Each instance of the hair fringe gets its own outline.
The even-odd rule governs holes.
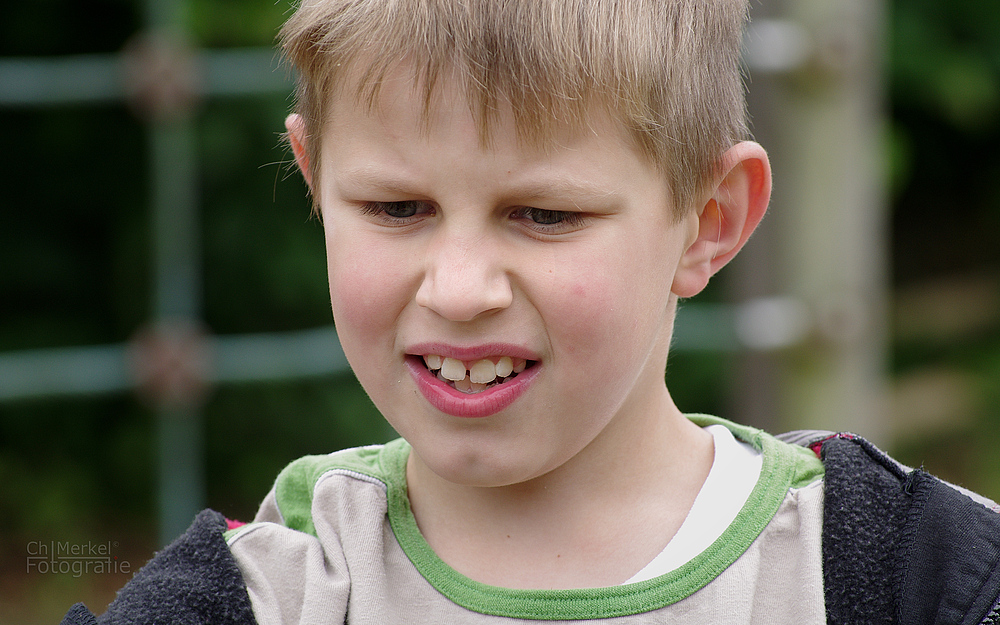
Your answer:
[[[436,90],[443,81],[459,80],[484,143],[490,145],[502,112],[511,110],[519,140],[544,148],[559,124],[583,126],[596,107],[602,107],[623,126],[639,151],[668,177],[678,214],[683,212],[716,174],[717,162],[726,149],[749,136],[740,56],[743,27],[748,18],[748,0],[303,0],[279,33],[281,48],[298,72],[296,110],[304,119],[313,185],[318,189],[322,127],[331,98],[348,95],[372,110],[378,103],[380,88],[389,74],[404,66],[411,70],[415,88],[423,89],[423,119],[429,123]],[[342,92],[351,84],[357,90],[352,94]]]

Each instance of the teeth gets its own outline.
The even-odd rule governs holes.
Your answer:
[[[469,371],[469,376],[472,382],[478,384],[487,384],[495,380],[498,375],[497,368],[489,359],[483,359],[474,363]]]
[[[445,357],[441,365],[441,375],[449,380],[457,382],[465,379],[466,375],[466,368],[463,362],[459,360]]]
[[[507,356],[502,356],[496,364],[495,371],[497,377],[507,377],[513,372],[513,364],[511,358]]]
[[[457,359],[434,354],[423,355],[424,361],[427,367],[439,380],[450,384],[459,391],[471,394],[484,391],[495,383],[503,382],[508,378],[524,371],[527,365],[527,360],[502,355],[494,365],[492,359],[483,359],[476,361],[467,369],[465,362]]]

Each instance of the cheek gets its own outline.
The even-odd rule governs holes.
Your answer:
[[[608,345],[623,339],[623,329],[631,324],[631,316],[625,312],[628,307],[627,292],[615,268],[599,262],[575,266],[554,276],[548,289],[544,291],[545,302],[539,306],[542,313],[546,316],[548,331],[567,354],[582,357],[607,355]]]
[[[336,324],[339,333],[345,334],[355,330],[363,332],[375,321],[370,313],[377,311],[375,294],[376,288],[365,288],[373,286],[363,274],[353,273],[343,268],[331,269],[329,273],[331,302]]]
[[[398,315],[399,307],[404,305],[401,283],[396,272],[385,270],[385,264],[378,261],[378,254],[362,244],[341,244],[336,241],[328,241],[329,248],[328,255],[328,275],[332,307],[337,331],[345,345],[345,350],[360,341],[370,345],[371,341],[387,338],[386,330]]]
[[[595,358],[585,366],[620,366],[636,357],[635,351],[651,344],[669,319],[671,307],[669,265],[658,271],[649,264],[649,255],[593,253],[551,276],[545,309],[549,330],[560,343],[564,352],[584,362]]]
[[[598,275],[593,275],[590,279],[577,280],[567,285],[560,303],[560,317],[564,320],[563,329],[568,341],[566,345],[568,351],[572,353],[584,353],[602,350],[605,342],[616,333],[614,314],[619,295],[615,284]]]

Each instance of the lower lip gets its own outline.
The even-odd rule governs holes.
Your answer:
[[[419,357],[408,357],[405,362],[419,390],[431,405],[441,412],[457,417],[466,418],[480,418],[487,417],[502,411],[523,395],[536,376],[539,368],[537,363],[510,380],[475,394],[466,394],[441,381],[425,367]]]

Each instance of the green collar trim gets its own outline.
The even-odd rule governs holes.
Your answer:
[[[763,453],[763,464],[760,478],[748,501],[729,528],[709,548],[681,567],[665,575],[638,583],[603,588],[562,590],[517,590],[486,585],[465,577],[444,563],[433,551],[419,532],[406,495],[405,466],[410,449],[405,443],[387,446],[381,458],[387,487],[389,520],[399,544],[420,573],[439,591],[455,603],[476,612],[510,618],[564,620],[609,618],[648,612],[680,601],[707,585],[746,551],[771,520],[790,489],[803,486],[823,476],[822,464],[810,451],[784,444],[761,431],[705,415],[695,415],[688,417],[701,427],[718,423],[729,428],[736,437],[752,445]]]
[[[737,438],[752,445],[764,454],[761,475],[747,502],[732,524],[709,548],[681,567],[662,576],[638,583],[603,588],[562,590],[517,590],[486,585],[465,577],[444,563],[433,551],[420,533],[410,507],[405,482],[406,464],[411,448],[404,440],[398,439],[387,444],[304,458],[292,463],[279,476],[275,485],[275,496],[286,526],[316,536],[312,515],[313,490],[322,476],[332,471],[352,473],[382,482],[386,486],[389,519],[394,535],[409,559],[424,578],[451,601],[474,612],[512,618],[554,620],[599,619],[649,612],[680,601],[707,585],[746,551],[771,520],[790,489],[803,487],[822,477],[823,465],[809,449],[783,443],[759,430],[706,415],[689,415],[691,421],[702,427],[719,424],[729,428]]]

